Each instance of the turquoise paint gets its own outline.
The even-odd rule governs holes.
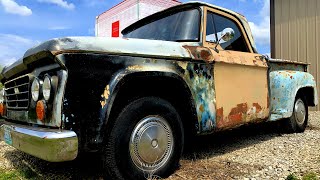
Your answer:
[[[193,63],[188,63],[185,74],[185,78],[192,92],[195,102],[199,125],[200,129],[199,129],[198,133],[208,133],[213,132],[216,126],[216,107],[214,86],[213,67],[211,64]]]
[[[313,87],[316,94],[316,84],[314,79],[312,75],[306,72],[297,71],[289,70],[281,70],[279,71],[272,71],[269,75],[270,79],[271,107],[271,115],[270,122],[278,119],[290,117],[292,114],[294,103],[298,90],[305,87]]]

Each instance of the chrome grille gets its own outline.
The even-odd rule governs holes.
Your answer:
[[[19,77],[9,81],[4,84],[5,86],[5,94],[7,106],[8,109],[27,109],[29,105],[29,93],[30,79],[28,75],[24,75],[24,76]]]

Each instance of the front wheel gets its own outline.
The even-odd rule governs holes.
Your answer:
[[[302,97],[297,97],[294,104],[292,116],[289,118],[285,120],[286,124],[287,130],[289,133],[300,133],[305,131],[307,125],[308,119],[308,109],[307,104],[304,98]]]
[[[124,107],[115,122],[107,140],[103,158],[105,159],[104,165],[109,175],[116,179],[146,179],[156,177],[166,177],[174,171],[178,165],[182,150],[184,140],[183,133],[183,127],[178,113],[174,107],[167,101],[163,99],[155,97],[146,97],[135,100]]]

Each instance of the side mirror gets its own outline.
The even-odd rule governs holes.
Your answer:
[[[219,43],[221,39],[225,41],[226,42],[227,42],[233,39],[235,35],[235,33],[233,29],[231,28],[226,28],[222,31],[221,38],[219,41]]]
[[[233,39],[235,35],[235,33],[233,29],[231,28],[226,28],[221,32],[221,36],[216,45],[214,49],[217,53],[219,53],[219,49],[218,51],[217,47],[220,43],[222,39],[223,41],[226,42],[227,42]]]

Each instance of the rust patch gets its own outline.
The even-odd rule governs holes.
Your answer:
[[[235,125],[241,124],[244,119],[244,117],[243,116],[247,114],[248,108],[247,103],[240,103],[242,104],[238,104],[237,107],[232,108],[232,109],[227,117],[224,117],[223,108],[219,108],[216,113],[217,115],[217,127],[220,128],[224,128],[231,127]]]
[[[217,127],[222,127],[223,125],[223,107],[222,107],[218,109],[217,109],[216,113]]]
[[[258,103],[253,103],[253,107],[257,108],[256,109],[257,114],[258,113],[261,112],[262,108]]]
[[[255,60],[253,60],[253,63],[256,64],[258,62]]]
[[[214,50],[210,50],[213,55],[213,61],[220,62],[222,62],[230,64],[238,64],[251,66],[260,67],[268,67],[265,60],[260,60],[260,56],[257,56],[257,54],[250,53],[246,53],[233,51],[220,51],[219,54],[212,52]]]
[[[197,46],[185,46],[187,45],[183,46],[184,48],[188,50],[190,54],[194,57],[194,59],[198,60],[202,60],[209,61],[213,59],[213,56],[209,48]]]
[[[200,112],[204,112],[204,108],[203,105],[199,105],[201,106],[199,108]]]
[[[222,107],[218,109],[217,109],[216,113],[217,117],[217,120],[219,120],[223,119],[223,107]]]
[[[240,103],[242,104],[238,104],[237,107],[233,108],[232,109],[230,113],[229,114],[228,119],[232,121],[237,121],[237,122],[242,120],[242,114],[247,114],[245,113],[249,110],[248,109],[247,103]]]
[[[208,61],[212,59],[212,55],[210,51],[202,49],[200,53],[201,54],[201,58]]]

